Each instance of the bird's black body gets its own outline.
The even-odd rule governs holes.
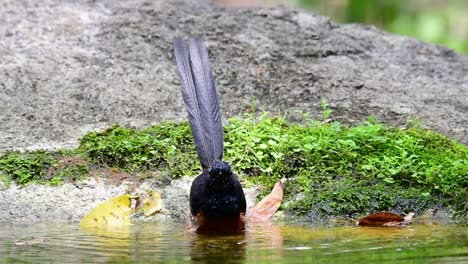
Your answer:
[[[198,38],[190,38],[188,45],[179,38],[174,38],[174,48],[179,75],[181,80],[182,94],[187,109],[189,122],[199,158],[203,169],[202,173],[193,181],[190,192],[190,213],[200,222],[199,230],[205,230],[230,226],[234,229],[243,228],[242,217],[246,211],[246,200],[238,178],[232,171],[228,163],[222,161],[223,151],[223,130],[214,80],[206,49],[202,41]]]
[[[225,162],[219,161],[215,161],[210,170],[205,170],[192,183],[190,195],[190,207],[192,215],[196,215],[202,211],[206,219],[232,219],[240,216],[240,214],[245,213],[246,207],[246,203],[243,191],[238,179],[232,172],[229,165]]]

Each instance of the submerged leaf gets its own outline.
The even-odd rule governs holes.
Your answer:
[[[90,211],[81,221],[80,224],[82,226],[115,226],[130,225],[130,217],[133,212],[132,206],[132,200],[133,196],[129,195],[122,195],[110,199],[106,201],[101,203]]]
[[[270,220],[271,218],[276,212],[281,204],[283,196],[283,189],[284,187],[282,182],[278,181],[275,185],[273,189],[270,194],[265,197],[253,208],[249,212],[247,217],[250,222],[261,222]]]
[[[33,239],[25,240],[21,240],[15,241],[15,245],[20,246],[28,246],[33,245],[42,244],[48,240],[45,238],[35,238]]]

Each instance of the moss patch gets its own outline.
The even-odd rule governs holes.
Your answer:
[[[174,123],[167,122],[141,130],[137,130],[126,127],[118,126],[114,126],[102,132],[91,132],[84,136],[80,141],[79,152],[88,157],[91,162],[98,164],[119,168],[125,171],[134,173],[149,170],[156,170],[171,174],[175,178],[185,175],[195,175],[200,172],[200,168],[189,126],[186,122],[182,123]]]
[[[50,153],[43,150],[23,153],[14,151],[4,153],[0,158],[0,175],[3,181],[8,184],[12,181],[16,182],[19,184],[24,184],[32,182],[44,181],[48,168],[57,163],[57,159]]]
[[[303,124],[286,123],[280,118],[269,118],[264,116],[256,122],[252,120],[231,120],[227,127],[226,159],[232,162],[250,181],[266,185],[268,191],[279,178],[287,178],[286,197],[288,208],[302,215],[308,214],[352,216],[366,212],[388,210],[421,212],[429,206],[453,207],[462,213],[466,207],[468,182],[468,148],[441,135],[416,126],[405,128],[392,128],[379,123],[372,119],[358,126],[346,127],[336,123],[326,123],[315,121],[307,121]]]
[[[400,212],[416,211],[420,212],[432,206],[450,208],[466,214],[468,179],[468,148],[441,135],[413,125],[403,128],[392,128],[379,123],[372,119],[357,126],[347,127],[336,122],[330,123],[305,119],[301,124],[287,122],[281,117],[269,117],[265,114],[258,118],[251,115],[241,119],[232,119],[225,127],[225,160],[230,162],[236,172],[249,184],[263,184],[267,193],[278,179],[287,178],[284,208],[300,215],[353,216],[375,211],[390,210]],[[167,122],[141,130],[118,126],[112,127],[102,132],[87,133],[80,141],[80,146],[75,150],[50,153],[44,151],[28,152],[6,152],[0,158],[0,175],[5,183],[14,181],[20,184],[31,182],[58,184],[65,181],[85,178],[92,171],[103,167],[123,171],[132,175],[155,171],[155,175],[175,178],[185,175],[199,175],[200,167],[188,124]],[[325,108],[324,120],[328,119],[328,113]]]

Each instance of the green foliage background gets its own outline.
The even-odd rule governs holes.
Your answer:
[[[381,28],[394,33],[411,36],[424,41],[444,45],[458,52],[468,54],[468,7],[468,1],[460,0],[443,1],[425,0],[413,0],[411,1],[399,0],[295,0],[289,0],[288,3],[313,10],[319,13],[332,17],[334,20],[345,23],[363,23],[375,25]]]

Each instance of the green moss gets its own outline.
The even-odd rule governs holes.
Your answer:
[[[102,132],[91,132],[84,136],[80,141],[79,151],[88,157],[92,162],[104,164],[110,167],[117,167],[129,172],[135,172],[147,170],[157,170],[171,173],[175,178],[184,175],[194,175],[199,172],[200,165],[197,158],[191,133],[187,123],[174,123],[166,122],[143,130],[135,130],[130,128],[119,126],[114,126]]]
[[[48,173],[46,179],[50,185],[59,185],[65,182],[73,182],[78,180],[82,180],[88,178],[89,174],[89,170],[87,162],[84,158],[79,156],[74,153],[70,153],[70,155],[65,156],[60,159],[58,163],[48,170]]]
[[[19,184],[25,184],[34,181],[41,181],[45,177],[48,168],[57,163],[57,161],[52,154],[42,150],[39,151],[22,153],[17,151],[7,152],[0,156],[0,176],[3,182],[8,184],[13,181]]]
[[[391,128],[372,120],[351,128],[335,123],[328,124],[310,120],[304,124],[285,123],[282,119],[263,116],[257,123],[252,120],[231,120],[227,127],[226,159],[231,161],[244,177],[249,176],[250,181],[266,185],[268,191],[279,178],[289,179],[286,189],[286,200],[289,200],[289,208],[300,214],[319,211],[325,214],[351,216],[365,212],[395,209],[400,203],[402,210],[425,210],[429,206],[448,206],[453,205],[460,211],[465,204],[468,174],[468,148],[436,133],[417,127],[402,129]]]
[[[8,186],[12,182],[22,185],[32,183],[58,185],[64,182],[86,179],[89,175],[88,165],[86,161],[76,153],[76,151],[63,150],[56,152],[48,152],[43,150],[25,152],[13,151],[7,152],[0,156],[0,180]]]
[[[466,213],[468,178],[468,148],[441,135],[422,128],[414,121],[406,128],[392,128],[379,123],[372,119],[357,126],[349,127],[340,124],[306,120],[302,124],[290,123],[279,117],[269,117],[265,114],[258,118],[251,115],[241,119],[232,119],[225,127],[225,160],[230,162],[237,174],[249,184],[262,184],[266,194],[277,180],[284,178],[288,180],[286,184],[284,209],[291,210],[300,215],[321,215],[354,216],[373,211],[389,210],[402,212],[407,211],[420,212],[430,206],[448,207]],[[170,175],[173,179],[185,175],[199,175],[200,167],[188,124],[167,122],[141,130],[118,126],[114,126],[102,132],[87,133],[80,141],[80,146],[75,150],[58,152],[53,154],[42,151],[24,153],[8,152],[0,156],[0,172],[5,180],[25,184],[29,182],[47,182],[53,184],[84,178],[89,174],[90,168],[103,167],[117,168],[133,174],[146,171],[159,171],[158,175]],[[73,162],[65,162],[73,157],[81,157]],[[324,120],[328,119],[329,113],[324,110]]]

